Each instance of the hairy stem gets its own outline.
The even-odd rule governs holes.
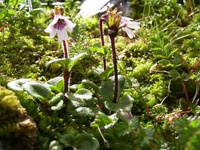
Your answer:
[[[114,103],[116,103],[118,99],[118,76],[117,61],[116,53],[115,44],[115,40],[114,36],[111,35],[110,37],[112,50],[113,59],[114,71],[115,82],[113,83],[115,83],[114,86]]]
[[[101,45],[104,46],[105,44],[104,39],[103,26],[103,21],[101,18],[99,21],[100,34],[101,40]],[[104,55],[103,60],[103,65],[105,71],[106,69],[106,59]]]
[[[68,92],[69,89],[69,85],[70,73],[68,70],[64,69],[63,73],[64,83],[64,93]],[[63,40],[63,46],[64,54],[64,58],[68,59],[69,57],[68,48],[65,40]]]

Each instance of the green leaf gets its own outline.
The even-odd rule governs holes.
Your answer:
[[[48,67],[53,64],[57,64],[61,65],[64,69],[69,70],[69,65],[71,60],[70,59],[62,58],[58,58],[60,59],[55,59],[48,62],[47,61],[46,67]]]
[[[75,56],[71,58],[66,59],[66,58],[55,59],[50,61],[46,64],[47,67],[52,64],[59,64],[65,69],[63,70],[67,70],[69,72],[71,71],[73,67],[77,64],[79,60],[83,58],[83,56],[87,55],[85,53],[81,53],[81,54]]]
[[[71,107],[74,107],[72,108],[73,110],[75,106],[75,108],[77,108],[85,105],[85,101],[83,99],[75,97],[73,93],[69,93],[69,92],[64,95],[69,99],[71,103],[68,105],[71,105]]]
[[[170,76],[171,74],[172,78],[176,79],[180,77],[180,75],[178,71],[174,69],[170,71]]]
[[[7,84],[7,87],[12,90],[15,91],[23,91],[24,89],[22,85],[26,83],[37,83],[32,80],[28,79],[20,79],[18,80],[12,81]]]
[[[76,140],[74,135],[71,133],[72,134],[67,134],[63,135],[63,133],[59,139],[62,144],[66,147],[68,147],[73,146]]]
[[[81,84],[78,86],[83,87],[91,88],[96,92],[94,93],[99,93],[99,87],[93,82],[89,80],[83,79],[85,80],[82,80]]]
[[[130,120],[124,120],[120,122],[117,124],[116,125],[117,132],[119,136],[123,136],[132,132],[133,130],[138,128],[139,126],[139,122],[137,117],[135,117]]]
[[[78,91],[73,95],[77,98],[84,99],[84,100],[88,100],[92,99],[92,93],[87,89],[81,88],[83,89],[78,89]]]
[[[61,80],[57,83],[56,88],[58,92],[63,92],[65,87],[64,86],[64,80]]]
[[[100,47],[98,48],[97,49],[97,54],[101,56],[105,56],[106,54],[105,47]]]
[[[75,56],[70,59],[71,61],[69,65],[69,70],[67,71],[71,71],[73,67],[77,64],[79,60],[83,58],[85,55],[86,57],[86,53],[83,53],[79,54]]]
[[[8,12],[8,14],[13,15],[16,13],[13,9],[9,9]]]
[[[64,101],[62,100],[60,100],[57,104],[51,107],[52,110],[61,110],[59,109],[63,108],[64,104]]]
[[[0,19],[1,19],[5,16],[4,12],[0,11]]]
[[[56,77],[52,79],[51,78],[48,82],[47,80],[47,84],[49,85],[49,87],[52,91],[63,92],[64,90],[64,82],[63,77]]]
[[[25,90],[32,96],[41,100],[46,99],[48,99],[50,95],[51,91],[49,87],[45,85],[37,83],[26,83],[21,86],[25,89],[23,90]]]
[[[109,116],[105,115],[107,114],[102,113],[98,113],[97,115],[96,113],[96,117],[95,119],[91,124],[92,127],[105,127],[103,128],[107,129],[115,125],[115,124],[118,120],[118,118],[115,112],[114,114],[113,114]]]
[[[127,77],[121,76],[123,75],[118,75],[118,88],[119,86],[118,91],[120,93],[124,90],[125,86],[126,82],[125,84],[126,78]],[[109,78],[114,82],[115,78],[113,75],[112,77]]]
[[[50,99],[49,102],[52,106],[58,104],[63,98],[63,93],[58,93]]]
[[[107,68],[105,71],[100,74],[101,77],[106,79],[113,73],[114,69],[115,68]]]
[[[184,147],[187,147],[193,149],[198,148],[195,146],[199,146],[199,143],[198,143],[200,135],[200,118],[195,116],[194,117],[190,116],[192,117],[183,117],[180,119],[176,119],[174,122],[174,127],[176,131],[179,135],[180,144]]]
[[[77,142],[77,149],[80,150],[97,150],[99,147],[99,143],[97,139],[93,137],[89,134],[85,133],[81,133],[83,134],[78,135],[76,140]]]
[[[94,74],[98,75],[99,76],[104,79],[109,79],[107,78],[111,75],[109,74],[112,74],[114,70],[113,66],[112,68],[107,68],[106,70],[100,69],[95,69],[93,70]]]
[[[127,95],[124,96],[120,99],[118,103],[114,103],[109,101],[106,101],[104,102],[105,106],[108,110],[117,111],[123,110],[124,111],[130,111],[133,105],[133,100],[134,100],[131,96]]]
[[[113,98],[114,89],[113,91],[114,83],[114,82],[110,80],[106,80],[108,81],[104,81],[100,87],[100,93],[102,97],[106,99],[110,100],[114,99]]]
[[[49,145],[49,149],[47,150],[62,150],[62,146],[60,145],[58,141],[54,140],[52,141],[51,141]]]
[[[80,107],[76,109],[76,111],[79,115],[84,116],[94,116],[94,114],[93,110],[87,107]]]
[[[61,80],[63,80],[63,77],[57,77],[53,78],[47,81],[47,84],[52,85],[57,85],[57,83]]]
[[[35,8],[37,9],[32,9],[30,12],[31,15],[35,16],[39,14],[40,13],[44,13],[45,12],[43,8]]]

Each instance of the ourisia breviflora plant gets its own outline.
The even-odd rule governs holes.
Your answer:
[[[117,102],[118,96],[118,77],[117,62],[115,44],[115,37],[117,36],[119,29],[121,29],[126,32],[129,37],[129,38],[133,38],[135,35],[132,29],[134,29],[136,30],[140,28],[140,23],[138,22],[133,21],[133,19],[126,17],[122,16],[122,12],[118,12],[117,8],[116,8],[113,10],[109,8],[108,8],[107,12],[102,15],[99,20],[100,25],[100,29],[101,43],[103,47],[105,43],[104,41],[103,26],[103,22],[106,22],[108,26],[108,34],[110,38],[112,50],[113,59],[114,69],[115,83],[114,98],[114,102]],[[103,60],[104,66],[104,70],[106,70],[106,60],[104,56]]]
[[[63,46],[64,57],[67,59],[69,58],[68,46],[66,40],[68,40],[68,36],[67,32],[72,32],[74,27],[77,25],[71,22],[68,18],[63,16],[64,12],[64,8],[62,7],[55,6],[54,9],[54,11],[50,14],[52,19],[53,19],[52,21],[45,30],[45,32],[49,33],[52,38],[57,34],[58,40],[60,42],[62,42]],[[68,88],[69,84],[70,72],[68,70],[64,69],[63,75],[65,84],[65,88],[64,92],[67,92],[69,87]]]

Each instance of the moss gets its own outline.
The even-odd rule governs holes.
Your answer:
[[[21,149],[30,149],[30,150],[34,149],[34,145],[36,141],[37,130],[36,125],[28,115],[25,109],[20,103],[20,102],[15,94],[11,91],[3,87],[0,87],[0,137],[0,141],[4,146],[5,147],[9,147],[12,149],[20,150]]]

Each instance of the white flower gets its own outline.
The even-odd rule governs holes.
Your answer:
[[[61,42],[68,39],[68,36],[67,31],[71,33],[73,29],[73,28],[77,25],[73,23],[67,18],[69,17],[65,17],[60,14],[55,14],[54,17],[53,21],[49,24],[49,25],[44,31],[50,34],[50,38],[51,37],[53,38],[57,33],[58,39],[58,41]]]
[[[122,17],[120,23],[121,28],[122,26],[122,30],[126,32],[129,37],[129,38],[133,38],[135,35],[132,29],[135,29],[136,30],[140,28],[140,23],[139,22],[131,21],[134,20],[128,17]]]

